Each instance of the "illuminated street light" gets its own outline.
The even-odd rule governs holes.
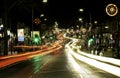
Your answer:
[[[104,27],[107,29],[110,27],[106,26]]]
[[[40,17],[44,17],[44,14],[41,14]]]
[[[77,19],[82,22],[82,18]]]
[[[85,10],[83,9],[79,9],[80,12],[83,12]]]
[[[89,14],[89,21],[90,23],[88,24],[92,25],[91,20],[92,22],[92,17],[90,11]],[[83,12],[85,10],[81,8],[80,7],[79,12]]]
[[[0,27],[1,29],[3,26],[3,24],[1,24]]]
[[[48,2],[48,0],[44,0],[41,2],[46,3]]]
[[[97,22],[99,21],[94,21],[95,24],[99,23]]]
[[[45,21],[47,21],[46,17],[44,20]]]

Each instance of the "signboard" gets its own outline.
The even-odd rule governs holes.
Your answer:
[[[31,34],[32,37],[36,37],[34,36],[36,35],[40,36],[40,32],[38,31],[32,31]]]
[[[18,29],[17,31],[18,41],[24,41],[24,29]]]

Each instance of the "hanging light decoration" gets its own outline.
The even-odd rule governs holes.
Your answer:
[[[118,11],[118,9],[116,5],[114,4],[108,4],[106,7],[106,12],[109,16],[113,16],[117,15]]]

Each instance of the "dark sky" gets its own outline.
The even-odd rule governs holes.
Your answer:
[[[53,21],[57,20],[59,24],[64,26],[67,25],[71,25],[75,23],[78,19],[78,17],[82,17],[88,22],[89,22],[90,16],[91,14],[92,21],[98,20],[97,21],[100,23],[104,22],[107,19],[112,18],[108,16],[105,11],[105,7],[109,4],[112,3],[116,4],[119,9],[120,7],[120,0],[48,0],[48,3],[42,3],[42,0],[33,0],[34,2],[34,5],[32,1],[32,0],[23,0],[25,2],[21,2],[23,1],[21,0],[18,0],[19,1],[16,6],[12,8],[10,12],[9,17],[11,17],[13,22],[15,21],[16,22],[20,21],[25,22],[30,23],[31,19],[31,7],[32,5],[36,6],[34,8],[34,18],[39,16],[41,13],[45,13],[46,19],[47,17],[49,21]],[[0,9],[3,9],[3,4],[4,6],[3,1],[5,0],[0,0],[1,4],[0,2],[1,6]],[[17,0],[9,0],[10,1],[6,3],[10,5],[11,4],[15,1]],[[82,8],[84,9],[84,12],[82,13],[79,12],[79,9]],[[1,17],[2,16],[2,12],[0,12]]]
[[[79,8],[83,8],[84,9],[84,13],[83,17],[86,17],[86,19],[89,19],[89,14],[91,14],[92,21],[97,20],[101,22],[104,22],[104,20],[108,19],[109,16],[107,15],[105,11],[105,7],[110,3],[114,3],[115,4],[119,7],[120,7],[120,0],[49,0],[49,4],[51,12],[53,15],[61,19],[61,20],[65,20],[68,21],[66,20],[71,20],[75,17],[76,18],[78,16],[83,16],[79,13],[81,12],[78,12]]]

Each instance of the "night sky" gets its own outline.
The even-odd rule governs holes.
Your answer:
[[[50,6],[51,14],[52,14],[58,18],[59,18],[64,21],[69,21],[79,16],[80,17],[83,15],[83,17],[87,17],[85,18],[89,20],[89,14],[91,14],[92,21],[98,20],[96,21],[101,22],[105,22],[103,21],[109,19],[109,16],[106,14],[105,9],[108,4],[112,3],[116,4],[119,9],[120,7],[120,0],[49,0],[51,1],[49,5]],[[78,11],[81,7],[82,8],[84,9],[84,14],[82,14]]]
[[[34,18],[41,16],[39,15],[43,13],[44,13],[46,18],[49,20],[47,21],[57,21],[60,25],[62,27],[73,25],[74,25],[75,21],[79,20],[78,19],[78,17],[82,17],[85,18],[86,21],[89,22],[89,14],[91,15],[92,21],[92,22],[97,20],[99,24],[100,23],[101,23],[110,18],[112,18],[108,16],[105,11],[105,7],[109,4],[112,3],[116,4],[119,9],[120,7],[120,0],[48,0],[48,2],[46,3],[42,3],[42,0],[33,0],[34,2],[31,2],[32,0],[23,0],[25,2],[22,2],[22,0],[21,1],[19,1],[17,5],[16,5],[11,9],[9,14],[9,18],[11,18],[11,22],[13,23],[20,22],[18,21],[23,22],[28,25],[31,25],[32,12],[31,11],[31,6],[34,6]],[[5,0],[1,0],[1,8],[0,6],[1,11],[0,16],[2,16],[3,12],[2,13],[3,9],[3,6],[2,1],[4,1]],[[15,1],[17,0],[8,0],[10,1],[6,3],[8,4],[11,3],[11,4]],[[82,8],[84,9],[84,12],[82,13],[79,12],[79,9]]]

